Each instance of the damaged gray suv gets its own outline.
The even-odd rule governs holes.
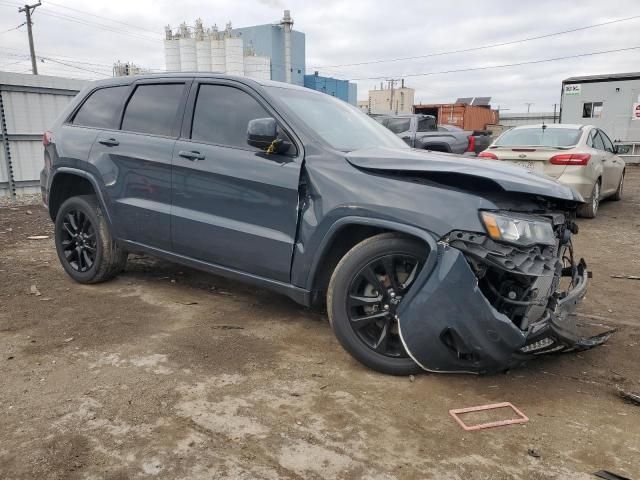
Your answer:
[[[84,284],[106,281],[124,269],[128,252],[140,252],[268,288],[307,306],[326,306],[331,325],[341,345],[360,362],[377,371],[404,376],[419,370],[484,373],[502,371],[544,353],[585,349],[604,342],[609,334],[586,338],[578,333],[570,314],[586,293],[588,278],[585,264],[574,255],[571,238],[578,231],[573,219],[581,196],[550,178],[498,163],[411,149],[391,132],[350,105],[328,95],[292,85],[211,74],[164,74],[99,81],[79,94],[44,137],[45,152],[41,183],[43,199],[54,222],[57,253],[65,270],[75,280]]]

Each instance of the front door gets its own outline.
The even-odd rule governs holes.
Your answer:
[[[177,141],[173,158],[172,189],[172,241],[176,252],[199,260],[240,271],[284,282],[290,281],[290,268],[297,225],[298,187],[301,165],[293,144],[288,154],[269,154],[248,145],[246,139],[248,121],[258,118],[275,117],[274,113],[246,87],[229,82],[194,84],[190,98],[193,112],[188,111],[182,138]]]

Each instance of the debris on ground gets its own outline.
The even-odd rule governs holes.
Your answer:
[[[540,452],[537,449],[533,448],[529,448],[527,451],[528,455],[535,458],[540,458],[541,456]]]
[[[631,480],[630,478],[622,476],[606,470],[601,470],[599,471],[594,473],[595,476],[607,480]]]
[[[610,275],[611,278],[620,279],[639,280],[640,280],[640,276],[632,275],[619,275],[615,274],[617,275]]]
[[[513,405],[509,402],[503,402],[494,404],[448,410],[450,414],[461,427],[466,431],[471,431],[502,426],[524,423],[528,422],[529,418]],[[513,418],[474,425],[466,425],[459,415],[476,412],[498,409],[501,408],[511,408],[516,414],[518,418]]]
[[[30,288],[30,294],[37,296],[41,296],[42,295],[35,284],[32,284]]]
[[[415,376],[414,375],[410,375],[409,377],[409,381],[412,382],[416,381],[415,380]]]
[[[31,235],[33,236],[28,236],[27,239],[32,240],[40,240],[47,239],[50,237],[47,235]]]
[[[637,405],[640,405],[640,393],[627,391],[619,387],[617,387],[617,389],[619,396],[628,401]]]

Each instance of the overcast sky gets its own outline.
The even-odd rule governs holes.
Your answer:
[[[100,78],[110,74],[110,65],[117,59],[156,69],[164,69],[163,42],[163,25],[170,24],[175,27],[183,20],[192,25],[195,18],[201,17],[206,25],[232,23],[236,27],[270,23],[280,19],[285,8],[291,9],[295,29],[306,34],[307,71],[349,79],[358,79],[358,98],[365,99],[369,89],[380,82],[370,77],[405,78],[406,84],[416,89],[416,102],[452,102],[458,97],[493,96],[492,104],[513,112],[526,111],[526,102],[532,103],[531,111],[551,111],[559,99],[562,79],[577,75],[640,71],[640,49],[524,66],[423,76],[409,76],[415,74],[518,63],[593,52],[640,46],[640,18],[567,34],[495,48],[409,60],[335,67],[341,65],[431,54],[518,40],[639,15],[640,2],[631,0],[584,0],[578,1],[538,0],[530,2],[497,0],[445,1],[405,0],[401,2],[379,2],[359,0],[324,1],[258,0],[251,1],[139,0],[82,1],[76,0],[42,1],[43,5],[37,9],[33,19],[36,53],[52,59],[39,63],[40,73],[87,78]],[[0,0],[0,70],[29,71],[27,27],[6,32],[24,21],[24,14],[17,12],[17,0]],[[89,72],[57,63],[53,59],[80,67],[94,72]],[[97,23],[118,31],[109,31],[89,23]]]

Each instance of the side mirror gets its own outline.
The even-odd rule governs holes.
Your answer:
[[[283,142],[278,136],[278,127],[274,118],[257,118],[249,121],[247,131],[247,143],[252,146],[268,152],[266,153],[277,153],[281,150]]]

